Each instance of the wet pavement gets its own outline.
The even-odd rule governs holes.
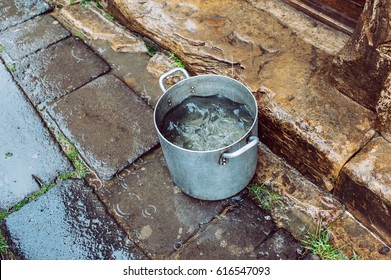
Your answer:
[[[130,33],[112,38],[110,34],[126,32],[124,28],[108,20],[95,7],[81,8],[78,4],[53,12],[44,1],[5,0],[6,9],[0,9],[0,43],[2,47],[0,69],[0,128],[3,132],[0,138],[0,208],[12,212],[0,222],[2,231],[16,259],[294,259],[304,259],[312,257],[299,241],[300,236],[320,220],[327,226],[335,222],[339,231],[334,230],[333,235],[338,246],[354,240],[353,249],[374,259],[389,259],[385,244],[350,216],[338,201],[306,179],[261,143],[259,148],[258,170],[254,182],[275,182],[275,188],[281,195],[286,205],[267,212],[256,205],[246,189],[233,197],[213,202],[198,200],[185,195],[171,180],[153,125],[153,107],[161,93],[158,84],[158,75],[148,72],[150,58],[145,47],[140,47],[140,38]],[[85,179],[62,180],[60,175],[73,169],[54,136],[60,133],[64,134],[78,150],[90,172]],[[14,212],[13,206],[40,188],[40,183],[55,185],[51,190]],[[82,24],[85,18],[99,21],[94,25]],[[82,11],[81,21],[78,14],[71,10]],[[368,125],[364,124],[362,130],[368,130]],[[100,31],[92,30],[99,25]]]
[[[0,81],[1,85],[0,98],[0,130],[2,131],[0,141],[0,190],[1,194],[0,199],[0,209],[8,210],[12,206],[40,188],[39,182],[31,176],[33,175],[42,182],[53,182],[61,171],[67,172],[73,169],[67,158],[63,155],[58,144],[52,139],[51,135],[32,105],[25,97],[22,91],[13,80],[5,65],[0,64]]]

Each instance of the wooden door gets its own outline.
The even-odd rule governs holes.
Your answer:
[[[282,0],[307,14],[335,28],[348,34],[352,33],[357,23],[359,17],[363,9],[366,0]]]

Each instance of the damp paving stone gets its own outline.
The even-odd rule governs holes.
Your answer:
[[[47,2],[40,0],[2,0],[0,3],[0,31],[1,31],[7,28],[23,22],[33,17],[41,14],[51,10],[51,9]]]
[[[117,220],[139,246],[152,258],[167,258],[178,249],[193,235],[197,232],[200,226],[209,222],[224,209],[224,201],[203,201],[192,198],[183,193],[173,184],[166,166],[161,149],[159,148],[136,162],[133,167],[129,167],[119,174],[107,185],[96,189],[97,194]]]
[[[0,209],[8,209],[26,197],[33,192],[39,190],[39,186],[32,176],[33,175],[40,179],[44,183],[48,183],[54,181],[61,172],[68,172],[72,170],[71,165],[51,136],[49,132],[36,112],[24,95],[13,81],[12,77],[4,65],[0,62],[0,161]]]
[[[189,244],[188,243],[181,254],[181,259],[201,259],[205,260],[210,259],[257,259],[257,252],[255,249],[275,230],[275,226],[269,215],[248,198],[244,200],[243,204],[215,220],[216,222],[212,223]]]
[[[55,44],[28,57],[19,65],[14,73],[16,79],[22,87],[35,106],[43,102],[47,102],[59,97],[63,96],[80,87],[109,70],[109,65],[81,41],[73,37],[71,37]]]
[[[155,146],[158,142],[153,123],[153,110],[119,79],[112,75],[104,75],[68,95],[50,107],[49,111],[63,132],[76,146],[87,163],[94,168],[100,177],[105,180],[109,179],[117,172]]]
[[[18,211],[8,216],[5,221],[6,232],[12,240],[12,248],[18,257],[22,259],[71,260],[88,260],[93,259],[97,260],[120,259],[146,259],[145,255],[128,238],[125,233],[118,225],[113,218],[106,213],[106,209],[93,192],[82,180],[68,180],[60,183],[42,196],[26,205]]]
[[[287,231],[283,229],[279,229],[274,233],[265,241],[256,248],[257,259],[268,260],[294,260],[300,258],[304,254],[305,250],[302,244],[297,240]]]
[[[63,28],[61,24],[49,15],[42,15],[34,18],[18,25],[10,28],[0,33],[0,44],[4,47],[4,51],[14,60],[17,61],[28,55],[33,53],[67,37],[70,36],[70,32]]]

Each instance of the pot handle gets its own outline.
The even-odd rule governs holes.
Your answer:
[[[159,79],[159,85],[162,90],[163,94],[164,93],[168,90],[164,87],[164,79],[176,72],[182,72],[186,79],[190,77],[188,73],[184,68],[178,68],[180,67],[172,69],[171,70],[161,75],[161,77]]]
[[[236,151],[231,153],[223,153],[220,158],[220,164],[222,165],[226,165],[228,162],[228,160],[236,157],[242,154],[248,150],[255,146],[259,143],[259,138],[256,136],[250,136],[249,138],[249,142],[244,146]]]

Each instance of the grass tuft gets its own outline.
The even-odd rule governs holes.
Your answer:
[[[330,242],[329,237],[330,239],[330,234],[328,229],[322,229],[319,224],[315,233],[308,232],[301,241],[304,244],[305,248],[309,250],[314,254],[318,255],[321,259],[326,260],[356,260],[359,258],[353,250],[353,258],[349,258],[340,250],[344,247],[339,248],[335,248]]]
[[[271,210],[273,206],[278,205],[283,205],[283,202],[279,194],[275,192],[272,188],[266,187],[265,184],[249,184],[247,187],[249,191],[252,198],[253,199],[257,202],[260,207],[267,211]]]

